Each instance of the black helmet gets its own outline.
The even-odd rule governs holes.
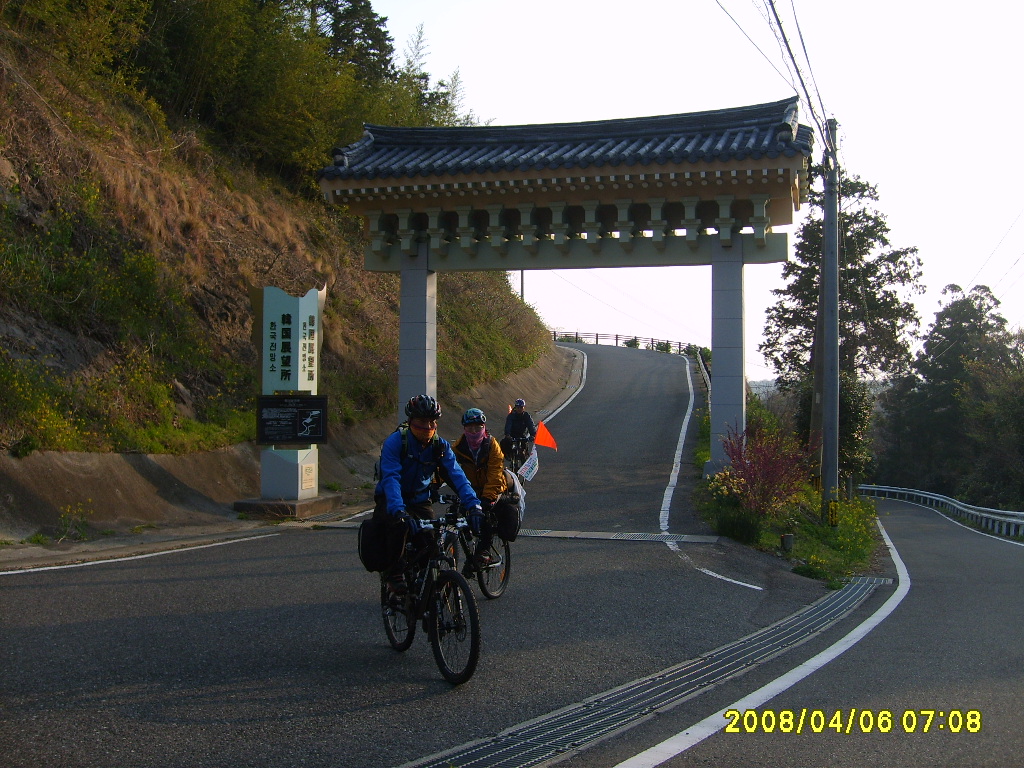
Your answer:
[[[475,408],[469,408],[464,414],[461,421],[463,426],[467,426],[473,424],[486,424],[486,417],[482,410]]]
[[[411,398],[405,406],[405,413],[408,418],[424,418],[430,420],[437,420],[441,415],[441,409],[435,398],[427,395],[418,395]]]

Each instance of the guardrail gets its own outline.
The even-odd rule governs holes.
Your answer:
[[[944,511],[952,515],[966,520],[976,526],[1000,535],[1010,537],[1024,537],[1024,512],[1000,510],[969,505],[941,495],[917,490],[885,486],[869,485],[859,485],[857,490],[864,495],[908,501]]]
[[[706,390],[708,394],[708,399],[710,400],[711,387],[710,374],[705,363],[703,354],[699,350],[695,356],[697,360],[700,372],[704,381]]]
[[[659,345],[667,345],[670,353],[674,345],[676,354],[683,355],[688,348],[693,347],[697,348],[696,358],[706,389],[710,393],[711,384],[710,375],[703,356],[700,352],[700,347],[687,343],[626,335],[616,334],[583,333],[576,331],[569,331],[554,329],[551,334],[554,341],[565,341],[571,339],[576,343],[589,343],[600,344],[602,339],[609,340],[614,346],[625,346],[628,341],[636,340],[639,345],[646,349],[657,349]]]
[[[551,334],[554,341],[565,340],[572,340],[578,343],[586,343],[601,344],[602,340],[616,346],[626,346],[626,343],[635,339],[641,349],[657,349],[661,346],[667,345],[667,351],[682,355],[691,344],[682,342],[640,337],[632,335],[589,333],[554,329]]]

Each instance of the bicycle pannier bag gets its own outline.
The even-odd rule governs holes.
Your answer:
[[[401,548],[395,547],[389,548],[388,526],[385,520],[371,517],[361,522],[357,534],[359,559],[367,571],[373,572],[384,571],[391,567],[398,559],[401,553]]]
[[[505,468],[506,479],[508,483],[508,491],[502,495],[502,503],[496,507],[498,535],[507,542],[512,542],[516,540],[525,511],[525,491],[518,477],[509,470]]]

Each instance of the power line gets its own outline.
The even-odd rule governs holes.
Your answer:
[[[598,302],[633,320],[642,323],[650,322],[648,320],[644,320],[631,315],[620,308],[607,302],[582,288],[560,274],[558,270],[550,270],[550,273],[558,277],[576,289]]]
[[[750,42],[755,48],[784,81],[795,91],[797,90],[792,82],[786,78],[765,53],[761,49],[747,33],[739,23],[722,4],[721,0],[716,0],[717,4]]]
[[[823,117],[827,113],[821,97],[821,93],[817,85],[813,70],[802,33],[795,6],[795,0],[790,0],[791,7],[793,15],[804,56],[815,92],[817,94]]]
[[[621,286],[613,284],[601,278],[597,273],[598,270],[588,270],[589,277],[603,283],[614,291],[644,307],[645,311],[655,314],[674,324],[680,324],[678,317],[672,317],[651,306],[649,301],[646,302],[622,290]],[[691,333],[697,334],[699,332],[689,329],[683,329]],[[691,267],[683,267],[686,269],[691,269]]]
[[[780,18],[776,9],[774,0],[766,0],[774,18],[783,41],[788,55],[796,71],[797,76],[804,93],[811,116],[830,152],[835,153],[835,146],[829,133],[825,129],[823,124],[818,116],[802,73],[785,32]]]
[[[1024,213],[1024,207],[1022,209],[997,243],[981,266],[968,283],[968,289],[974,283],[985,268],[991,259],[1013,229]]]
[[[676,336],[688,335],[695,337],[707,336],[707,333],[688,327],[681,323],[678,317],[672,317],[661,312],[651,305],[624,291],[620,287],[603,280],[592,270],[588,270],[588,278],[596,279],[607,285],[619,295],[642,306],[646,313],[659,315],[674,326],[678,326],[682,332]],[[550,270],[550,272],[577,290],[622,315],[641,324],[650,324],[652,320],[649,316],[645,318],[640,318],[632,315],[622,309],[621,305],[614,305],[589,292],[562,275],[559,270]]]

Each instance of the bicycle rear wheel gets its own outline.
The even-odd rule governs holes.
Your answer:
[[[511,552],[509,543],[496,534],[492,538],[491,546],[487,552],[490,562],[486,565],[478,565],[477,578],[482,593],[489,599],[496,599],[505,591],[511,576]]]
[[[406,651],[411,645],[416,633],[416,622],[412,605],[412,597],[408,594],[400,598],[392,595],[383,577],[381,583],[381,610],[386,633],[391,646],[397,651]]]
[[[455,571],[443,570],[438,573],[434,588],[433,607],[430,617],[429,630],[431,644],[436,663],[444,678],[454,685],[463,684],[471,678],[478,663],[481,643],[478,606],[465,578]]]

